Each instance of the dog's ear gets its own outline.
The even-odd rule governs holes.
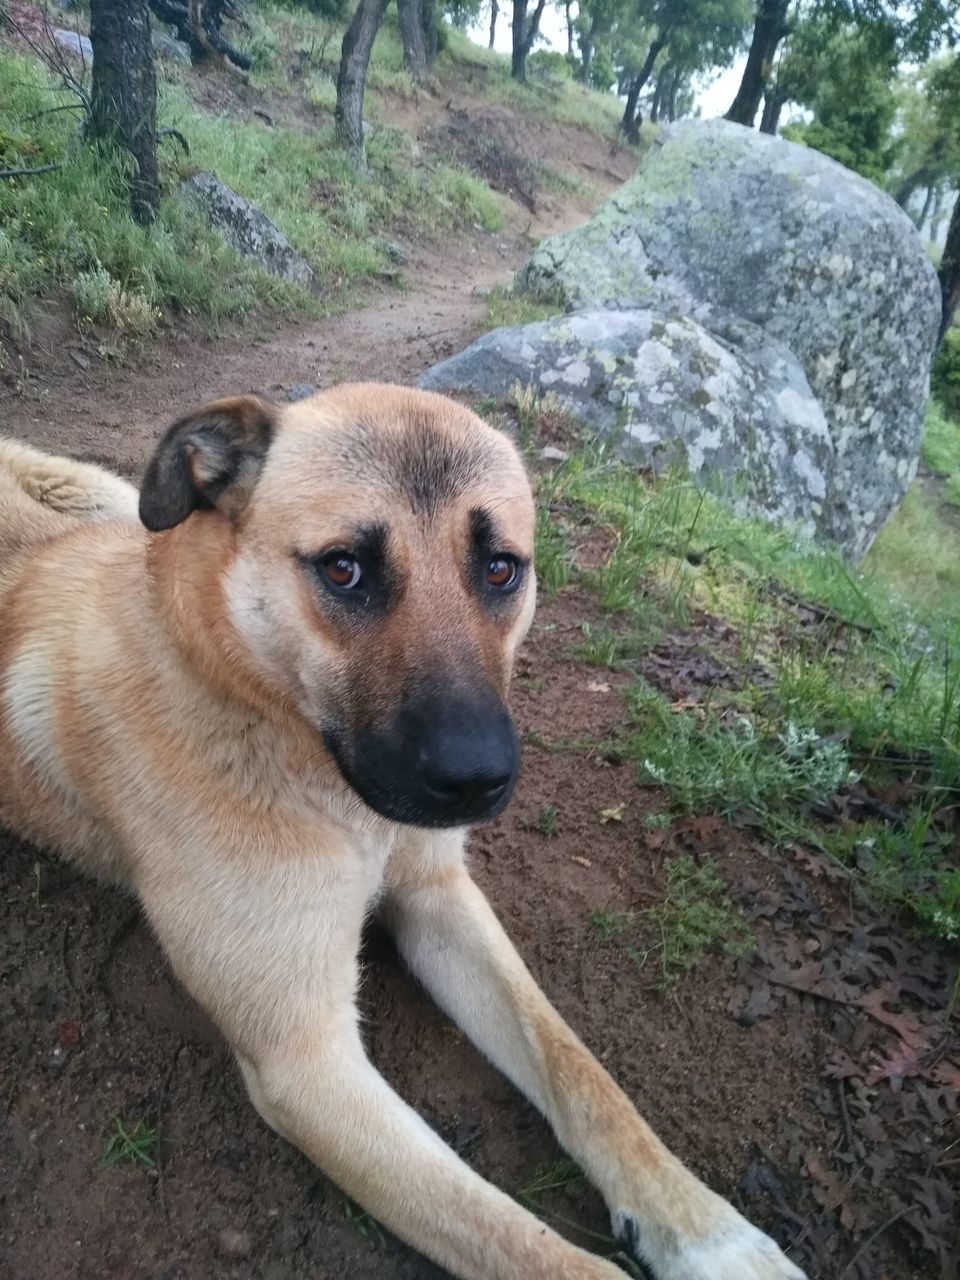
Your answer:
[[[165,433],[148,464],[140,490],[139,515],[148,530],[161,531],[181,523],[196,509],[215,507],[230,520],[236,518],[249,500],[274,435],[277,418],[274,407],[252,395],[213,401],[174,423]]]

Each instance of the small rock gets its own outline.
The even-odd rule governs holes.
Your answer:
[[[555,446],[547,445],[542,448],[540,456],[543,461],[562,462],[567,460],[570,456],[568,452]]]
[[[55,41],[66,50],[75,56],[81,58],[88,63],[92,63],[93,53],[91,42],[87,36],[69,30],[54,28],[51,33]]]
[[[69,353],[70,357],[77,366],[82,370],[87,370],[90,366],[90,359],[78,350],[70,348]]]
[[[370,242],[371,246],[382,252],[393,262],[399,265],[406,265],[408,261],[407,255],[398,242],[378,237],[374,237]]]
[[[151,42],[153,50],[156,55],[169,61],[185,65],[191,65],[192,60],[189,48],[186,43],[162,32],[153,31],[151,35]]]
[[[229,1228],[221,1230],[218,1236],[218,1245],[221,1252],[229,1257],[248,1257],[252,1250],[252,1240],[248,1232]]]
[[[259,209],[208,171],[199,171],[179,186],[179,195],[194,206],[211,228],[219,232],[234,249],[270,274],[308,286],[314,283],[315,275],[308,263],[291,245],[279,228]]]
[[[286,391],[285,398],[287,402],[292,403],[305,399],[315,394],[317,389],[314,385],[303,383],[295,383]]]

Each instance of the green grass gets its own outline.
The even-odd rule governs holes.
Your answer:
[[[951,419],[935,401],[930,401],[925,418],[922,452],[923,460],[930,469],[942,477],[946,478],[960,473],[960,423]]]
[[[956,603],[960,598],[960,523],[953,523],[939,512],[936,500],[919,483],[909,491],[899,509],[880,532],[862,564],[863,571],[888,584],[923,616],[949,616],[957,611]],[[947,483],[949,493],[956,494],[960,476],[953,476]]]
[[[156,1129],[148,1125],[141,1117],[132,1126],[126,1127],[120,1117],[115,1117],[114,1128],[100,1162],[109,1167],[138,1164],[151,1169],[156,1167],[157,1157],[158,1137]]]
[[[372,1250],[380,1250],[386,1245],[386,1238],[383,1230],[377,1220],[350,1199],[345,1197],[343,1201],[343,1209],[344,1217]]]
[[[547,839],[556,836],[559,824],[557,806],[550,804],[545,804],[539,811],[535,824],[536,830]]]
[[[839,791],[884,795],[893,783],[906,787],[897,818],[884,824],[882,839],[863,821],[843,824],[851,841],[873,841],[880,851],[869,876],[854,864],[867,889],[909,911],[922,926],[946,938],[960,932],[960,884],[949,818],[960,791],[960,592],[953,590],[960,561],[939,517],[916,489],[860,567],[763,522],[742,518],[677,474],[652,478],[620,463],[602,444],[579,449],[541,480],[541,502],[553,512],[552,527],[562,532],[568,520],[601,522],[615,533],[612,552],[599,570],[570,570],[570,576],[593,589],[611,617],[601,626],[584,625],[574,657],[631,672],[655,635],[713,616],[733,625],[720,658],[734,676],[726,686],[704,692],[698,705],[671,702],[637,675],[628,693],[628,719],[613,746],[635,764],[638,784],[667,792],[674,812],[717,813],[763,830],[772,846],[799,840],[824,850],[832,834],[821,818]],[[631,921],[595,920],[601,934],[624,928],[628,946]]]
[[[754,944],[753,936],[744,918],[727,896],[726,886],[712,862],[699,863],[685,855],[666,864],[666,887],[663,902],[639,912],[618,912],[602,908],[591,913],[590,922],[594,937],[600,944],[620,946],[641,969],[652,961],[659,967],[658,989],[662,995],[669,994],[683,975],[703,962],[709,954],[741,955]]]
[[[383,126],[374,130],[368,144],[369,173],[357,176],[334,141],[330,123],[312,131],[203,112],[194,105],[181,72],[167,72],[161,88],[160,121],[185,135],[191,150],[187,159],[169,142],[161,144],[164,196],[157,224],[146,230],[129,215],[121,160],[73,141],[75,121],[70,111],[31,117],[65,98],[36,61],[0,50],[0,158],[4,163],[38,164],[64,157],[61,171],[0,183],[0,324],[21,336],[29,327],[29,300],[57,284],[71,288],[80,308],[78,317],[107,323],[117,315],[130,317],[129,332],[148,331],[160,310],[179,310],[207,317],[211,322],[261,309],[292,315],[318,310],[318,302],[302,288],[255,270],[188,214],[170,193],[182,176],[207,168],[262,208],[315,267],[328,306],[344,302],[351,289],[389,266],[377,238],[384,231],[436,235],[475,223],[494,231],[502,222],[501,200],[482,182],[453,164],[418,161],[409,135]],[[92,316],[85,306],[83,277],[89,277],[85,291],[106,298],[111,289],[120,301]]]
[[[568,1158],[560,1158],[549,1165],[539,1167],[528,1183],[517,1191],[517,1199],[527,1207],[535,1211],[542,1211],[541,1201],[544,1195],[554,1191],[563,1190],[584,1180],[584,1175],[579,1166]]]
[[[614,138],[622,110],[615,95],[589,89],[572,80],[558,80],[533,74],[525,86],[511,79],[509,57],[474,43],[459,29],[444,25],[441,31],[441,48],[432,74],[441,88],[501,103],[540,120],[545,118],[581,126],[607,139]],[[275,0],[261,0],[255,32],[260,55],[251,77],[256,84],[283,92],[288,86],[288,77],[279,52],[299,49],[313,52],[314,70],[327,79],[334,78],[345,24],[329,21],[302,8],[288,8]],[[391,8],[382,23],[373,46],[368,77],[370,96],[368,115],[375,117],[378,96],[414,97],[415,90],[405,72],[396,14]],[[323,66],[316,67],[324,41]],[[264,39],[264,22],[271,36]]]
[[[484,326],[488,329],[529,324],[551,319],[562,313],[563,307],[560,301],[536,299],[527,294],[515,292],[509,286],[497,286],[491,290],[486,299],[487,309]]]

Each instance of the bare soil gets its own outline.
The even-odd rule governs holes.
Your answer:
[[[527,740],[521,785],[509,813],[473,837],[473,870],[546,993],[690,1167],[782,1241],[818,1280],[917,1280],[956,1276],[957,1085],[950,1073],[946,962],[932,944],[912,941],[810,856],[775,854],[750,830],[707,817],[677,820],[665,831],[644,821],[666,805],[661,794],[640,787],[615,742],[626,733],[625,677],[571,659],[582,621],[603,621],[594,599],[573,587],[542,607],[519,665],[514,709]],[[17,1280],[423,1280],[441,1273],[346,1206],[342,1193],[257,1119],[219,1036],[177,984],[131,899],[78,877],[51,857],[0,835],[0,1275]],[[307,327],[279,327],[215,342],[175,330],[126,368],[100,364],[54,309],[14,383],[0,389],[0,420],[6,433],[136,474],[159,430],[177,414],[213,394],[355,378],[412,381],[427,365],[467,344],[483,316],[483,302],[472,291],[507,278],[529,250],[524,230],[498,235],[470,234],[449,245],[409,245],[408,292],[383,291],[357,311]],[[545,1125],[405,976],[387,940],[373,929],[362,999],[371,1056],[393,1084],[482,1174],[516,1195],[561,1154]],[[600,943],[589,919],[596,909],[639,912],[663,898],[665,862],[682,853],[713,858],[757,932],[758,949],[745,959],[713,957],[662,998],[655,962],[640,966],[622,946]],[[610,1251],[600,1198],[581,1179],[539,1202],[553,1223],[581,1243]],[[934,1066],[915,1074],[869,1074],[895,1050],[910,1020],[942,1048]],[[156,1128],[155,1166],[102,1162],[117,1120]],[[716,653],[716,622],[695,618],[685,633],[659,646],[647,678],[667,673],[698,644]],[[574,222],[585,212],[577,200],[557,197],[531,233]],[[872,1015],[856,1001],[877,986],[887,993]],[[556,834],[539,830],[544,807],[556,808]],[[621,807],[620,820],[601,821],[602,811]],[[595,541],[585,540],[584,559],[597,557]]]

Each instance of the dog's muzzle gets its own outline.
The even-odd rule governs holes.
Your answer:
[[[467,825],[490,819],[502,811],[512,795],[519,764],[519,744],[512,718],[493,690],[480,693],[411,698],[388,728],[364,728],[353,735],[327,730],[324,739],[347,782],[371,808],[390,820],[431,828]]]

